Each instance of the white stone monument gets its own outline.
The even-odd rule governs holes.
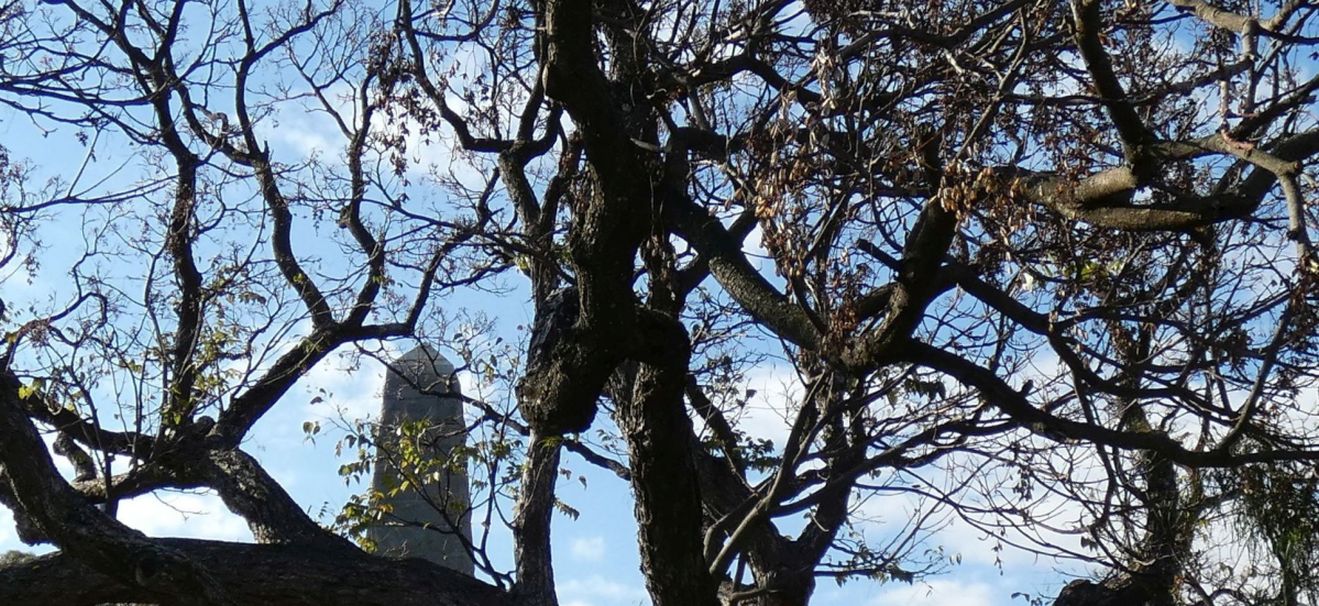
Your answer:
[[[373,489],[385,493],[399,485],[401,479],[396,468],[382,452],[397,452],[398,440],[397,428],[404,423],[423,420],[428,426],[420,441],[436,460],[447,461],[454,447],[465,442],[463,407],[453,365],[433,348],[422,344],[392,362],[386,377],[380,417],[376,460],[372,483]],[[469,575],[473,574],[473,562],[461,536],[470,544],[472,535],[470,518],[468,478],[463,464],[443,472],[438,482],[427,477],[421,487],[410,487],[384,500],[393,510],[384,515],[381,522],[368,528],[366,536],[377,545],[377,553],[388,556],[421,558]]]

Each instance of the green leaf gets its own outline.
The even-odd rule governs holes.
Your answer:
[[[39,393],[44,388],[45,380],[39,378],[34,380],[27,385],[21,385],[18,391],[19,399],[26,399]]]

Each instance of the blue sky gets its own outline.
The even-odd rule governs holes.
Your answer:
[[[245,445],[310,513],[327,512],[326,522],[361,485],[346,485],[336,470],[347,459],[336,455],[334,419],[367,417],[377,413],[385,368],[369,358],[353,371],[345,359],[332,357],[316,367],[272,412],[260,421]],[[558,514],[554,525],[556,574],[563,606],[599,606],[647,603],[636,550],[629,489],[623,481],[568,454],[563,465],[586,479],[585,485],[574,479],[560,481],[559,497],[581,513],[577,520]],[[960,554],[961,562],[939,577],[912,585],[852,581],[841,587],[821,579],[814,603],[877,606],[963,605],[988,606],[1026,603],[1011,597],[1014,592],[1050,592],[1062,583],[1055,567],[1066,565],[1009,550],[997,553],[994,542],[964,524],[954,523],[930,538],[930,546],[943,545],[949,555]],[[216,497],[203,493],[166,493],[136,498],[120,505],[120,520],[151,535],[243,540],[252,539],[242,520],[227,512]],[[788,429],[781,412],[795,388],[793,375],[781,366],[766,365],[751,372],[748,387],[757,391],[742,425],[753,434],[780,442]],[[892,520],[908,515],[910,503],[894,498],[876,498],[860,506],[868,513]],[[510,297],[497,300],[495,313],[504,327],[530,322],[530,311]],[[8,512],[0,508],[0,549],[28,549],[17,541]],[[37,276],[29,296],[36,297],[48,284],[59,284],[56,262],[49,262]],[[491,551],[506,569],[511,566],[507,532],[498,532]],[[489,391],[469,373],[459,376],[465,393],[476,398]],[[320,420],[325,430],[313,440],[306,439],[301,426],[307,420]],[[311,403],[322,389],[334,395],[324,402]],[[6,293],[20,278],[8,275]]]
[[[368,417],[376,413],[385,369],[368,358],[353,370],[351,361],[332,356],[314,369],[257,426],[245,445],[307,510],[327,521],[361,485],[346,485],[336,469],[349,460],[335,455],[334,419]],[[559,497],[581,513],[577,519],[558,515],[554,525],[556,573],[563,606],[600,606],[647,603],[638,561],[629,487],[617,478],[567,454],[564,464],[575,476],[560,482]],[[1053,594],[1064,581],[1058,569],[1081,570],[1073,563],[1042,559],[1012,549],[998,550],[998,543],[960,521],[953,519],[926,541],[929,547],[943,546],[947,558],[960,560],[941,576],[911,585],[852,581],[841,587],[821,579],[814,603],[871,606],[911,606],[934,605],[990,606],[1026,603],[1013,592]],[[245,540],[252,538],[241,520],[227,512],[216,497],[205,493],[167,493],[136,498],[121,505],[120,519],[150,535]],[[70,211],[41,232],[48,247],[42,254],[43,265],[33,274],[15,270],[0,276],[8,303],[41,302],[67,296],[67,268],[81,253],[75,231],[81,217]],[[71,159],[83,160],[87,152],[63,130],[44,137],[23,116],[6,109],[0,112],[0,141],[16,156],[68,178]],[[781,442],[788,428],[782,414],[796,389],[795,379],[785,364],[768,363],[750,372],[748,388],[757,390],[741,423],[749,433]],[[342,146],[337,132],[314,114],[290,112],[264,132],[279,157],[305,158],[317,154],[333,157]],[[508,284],[513,291],[505,296],[460,291],[435,304],[441,307],[479,309],[495,321],[495,333],[514,343],[520,338],[516,326],[529,324],[531,317],[519,284]],[[99,146],[82,182],[132,180],[142,168],[123,154],[126,147],[109,144]],[[911,514],[912,501],[900,498],[875,498],[857,506],[882,522],[864,529],[879,536]],[[447,166],[447,146],[414,141],[411,147],[420,165]],[[467,373],[460,375],[465,395],[506,399],[506,394]],[[0,508],[0,549],[28,549],[17,541],[8,511]],[[294,242],[300,254],[333,256],[333,247],[310,236]],[[507,532],[496,531],[492,553],[506,570],[511,567]],[[326,430],[310,441],[301,428],[307,420],[321,421]],[[322,390],[334,394],[324,402],[311,403]],[[390,344],[394,354],[411,344]],[[130,167],[125,173],[118,170],[127,161]]]
[[[309,512],[327,522],[361,485],[344,483],[336,469],[350,459],[335,454],[336,420],[369,417],[376,413],[385,370],[378,362],[331,357],[315,368],[258,424],[245,445]],[[1027,603],[1013,593],[1053,595],[1071,574],[1083,573],[1086,567],[1017,550],[944,511],[923,547],[940,548],[950,564],[944,574],[910,585],[853,580],[842,587],[822,578],[813,603],[855,606],[899,606],[946,605],[991,606]],[[554,525],[556,573],[563,606],[603,606],[647,603],[636,550],[630,488],[617,478],[567,453],[564,464],[573,474],[560,482],[558,497],[581,514],[576,519],[558,514]],[[137,498],[120,506],[120,519],[150,535],[251,540],[243,521],[225,511],[216,497],[203,493],[168,493]],[[68,269],[81,253],[81,213],[69,208],[43,230],[42,266],[30,275],[14,268],[0,275],[3,298],[12,305],[24,301],[57,305],[68,295]],[[69,177],[88,154],[65,128],[45,136],[24,115],[0,109],[0,141],[16,158],[32,162],[42,175]],[[342,136],[324,116],[287,106],[260,129],[281,161],[292,162],[319,156],[332,165],[343,146]],[[746,432],[781,443],[787,431],[786,408],[800,388],[786,363],[770,360],[749,372],[747,388],[756,391],[740,421]],[[494,323],[490,336],[500,336],[517,351],[531,315],[521,278],[509,277],[502,295],[460,289],[433,303],[439,309],[483,314]],[[139,178],[147,169],[126,146],[107,137],[89,160],[81,185],[106,181],[101,190]],[[902,496],[880,495],[856,503],[858,514],[874,520],[859,529],[878,541],[890,534],[921,505]],[[427,142],[414,135],[408,141],[415,191],[425,194],[427,167],[450,168],[449,140]],[[300,255],[322,257],[332,270],[337,248],[323,234],[308,227],[296,236],[294,246]],[[508,394],[500,385],[487,385],[471,372],[459,376],[466,395],[508,405]],[[511,569],[509,536],[501,526],[493,533],[491,551],[498,567]],[[29,549],[17,542],[7,510],[0,508],[0,549]],[[1055,376],[1056,359],[1038,354],[1030,361],[1039,377]],[[1061,527],[1081,518],[1077,510],[1062,506],[1054,519]],[[319,421],[326,430],[310,441],[301,430],[306,421]],[[481,182],[481,175],[459,167],[457,176],[474,188]],[[934,484],[949,480],[934,468],[921,475]],[[399,354],[413,343],[389,343],[386,355]],[[1075,546],[1076,537],[1052,535],[1044,538]],[[496,353],[490,338],[477,341],[485,354]],[[462,363],[452,345],[438,342],[448,356]],[[113,273],[128,277],[136,267],[110,267]],[[754,236],[746,247],[751,253],[763,252]],[[1302,398],[1319,403],[1319,392],[1310,389]],[[991,484],[1007,478],[990,476],[971,479]],[[324,392],[334,394],[320,403],[312,402]],[[427,326],[429,334],[444,332],[440,327]],[[773,281],[773,271],[767,266],[761,270]]]
[[[585,486],[574,479],[559,483],[559,497],[581,513],[577,520],[557,514],[554,529],[554,556],[562,606],[602,606],[647,603],[636,550],[628,487],[617,478],[569,455],[563,465],[588,478]],[[336,394],[332,401],[353,414],[376,411],[384,370],[374,365],[351,374],[337,372],[332,364],[323,364],[303,381],[272,414],[262,420],[246,446],[307,510],[316,513],[326,506],[333,513],[359,486],[346,486],[335,470],[343,460],[335,457],[333,428],[312,442],[305,439],[300,424],[313,418],[328,421],[336,416],[331,403],[309,404],[315,389],[321,386]],[[935,535],[930,542],[942,544],[949,554],[961,554],[962,562],[941,576],[911,585],[852,581],[841,587],[828,580],[821,580],[813,603],[825,605],[905,606],[938,605],[988,606],[1026,603],[1011,597],[1014,592],[1046,592],[1060,584],[1056,563],[1011,550],[994,552],[994,543],[963,524],[954,524]],[[227,512],[215,496],[196,493],[166,493],[141,497],[121,504],[119,519],[153,536],[175,536],[247,541],[252,537],[241,519]],[[901,516],[908,511],[898,499],[877,499],[863,507],[887,518]],[[17,542],[7,510],[0,512],[0,549],[30,549]],[[510,565],[507,533],[501,533],[491,553],[503,557],[504,566]],[[773,374],[759,380],[766,393],[772,393]],[[752,425],[772,428],[769,419],[756,418]],[[762,404],[767,410],[776,404],[766,397]],[[1001,570],[994,560],[1002,558]]]

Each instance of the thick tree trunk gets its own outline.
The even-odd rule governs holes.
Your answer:
[[[205,571],[226,591],[231,603],[240,606],[375,606],[499,606],[513,603],[507,594],[488,584],[419,559],[391,560],[345,550],[327,550],[285,545],[260,545],[184,539],[159,539],[159,543]],[[92,569],[66,553],[54,553],[23,564],[0,568],[0,604],[54,604],[76,606],[121,602],[156,602],[156,598],[138,587],[131,587]]]
[[[1156,583],[1145,582],[1129,576],[1098,583],[1086,580],[1077,580],[1070,583],[1063,588],[1053,606],[1164,606],[1172,603],[1167,588]]]
[[[685,365],[666,368],[642,366],[638,373],[631,400],[620,404],[619,419],[631,451],[632,486],[637,499],[635,507],[643,569],[649,591],[655,606],[718,606],[716,588],[709,575],[702,548],[702,504],[695,462],[690,449],[692,430],[682,399],[686,376]]]
[[[522,494],[519,500],[514,526],[518,580],[514,592],[520,604],[526,606],[557,606],[552,560],[551,539],[551,521],[555,499],[554,486],[557,479],[561,448],[559,438],[545,438],[533,430],[523,473]]]

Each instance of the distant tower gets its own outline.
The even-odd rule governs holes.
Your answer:
[[[378,452],[372,482],[373,489],[384,492],[400,484],[397,471],[379,451],[396,452],[398,438],[396,430],[401,423],[427,420],[429,428],[421,441],[438,460],[447,459],[453,448],[465,443],[463,407],[453,365],[433,348],[423,345],[415,348],[393,362],[386,377],[381,410]],[[457,522],[459,532],[470,542],[472,536],[469,509],[469,487],[465,469],[444,472],[439,482],[427,481],[422,492],[412,488],[384,501],[393,508],[385,515],[383,523],[368,528],[367,537],[376,543],[379,554],[395,557],[419,557],[469,575],[473,574],[473,561],[456,535],[451,520]]]

